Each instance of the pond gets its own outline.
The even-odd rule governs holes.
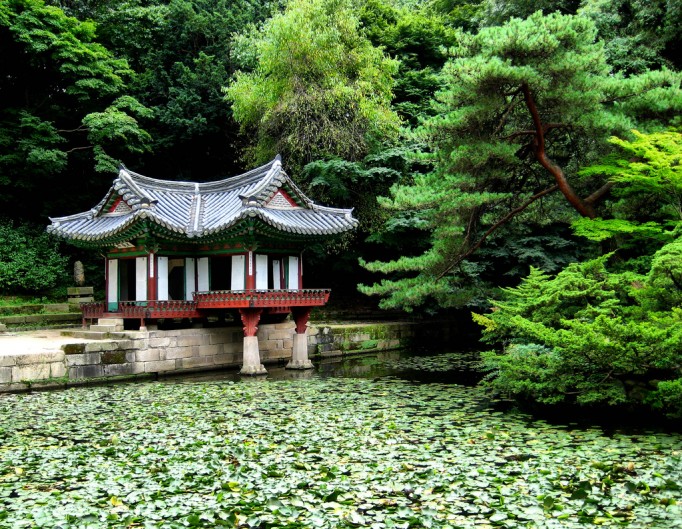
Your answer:
[[[396,354],[321,364],[315,372],[287,372],[273,368],[268,379],[241,379],[231,374],[0,396],[0,527],[89,528],[111,527],[402,528],[538,528],[600,526],[644,528],[682,528],[682,435],[651,430],[639,432],[601,429],[597,427],[552,424],[515,411],[500,411],[472,381],[471,354],[448,353],[423,357]]]

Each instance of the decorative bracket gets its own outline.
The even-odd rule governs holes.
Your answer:
[[[292,307],[292,315],[294,319],[296,326],[296,334],[305,334],[309,320],[310,315],[313,307]]]
[[[256,336],[258,329],[258,324],[262,313],[262,309],[244,308],[239,310],[243,326],[244,337],[251,337]]]

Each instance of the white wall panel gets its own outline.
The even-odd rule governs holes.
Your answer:
[[[260,255],[256,254],[256,290],[268,290],[268,259],[267,255]]]
[[[147,288],[148,268],[147,257],[136,257],[135,270],[136,279],[135,290],[135,301],[143,301],[147,300]]]
[[[156,272],[157,278],[157,294],[158,300],[162,300],[164,301],[169,300],[168,279],[168,257],[158,256],[157,259],[157,268]]]
[[[192,293],[196,291],[195,274],[195,258],[185,258],[185,300],[193,300]]]
[[[118,259],[111,259],[107,261],[107,294],[108,310],[117,310],[119,285],[118,264]]]
[[[209,282],[209,258],[207,257],[197,259],[197,283],[198,281],[197,290],[200,291],[210,291]]]
[[[289,256],[288,282],[288,289],[296,290],[299,289],[299,258],[295,256]]]
[[[245,290],[245,255],[233,255],[232,258],[231,288],[231,290]]]

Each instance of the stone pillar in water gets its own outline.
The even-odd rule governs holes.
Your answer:
[[[312,308],[310,307],[293,307],[292,312],[296,325],[296,332],[293,337],[293,348],[291,361],[286,365],[286,369],[296,369],[300,370],[311,369],[314,367],[308,356],[307,337],[307,325]]]
[[[243,325],[244,334],[243,345],[243,363],[239,374],[248,375],[265,375],[267,372],[260,360],[258,340],[256,335],[258,328],[257,326],[263,309],[240,309],[240,313]]]

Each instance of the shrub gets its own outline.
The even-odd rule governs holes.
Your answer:
[[[0,219],[0,293],[8,294],[27,293],[35,294],[44,292],[64,283],[68,277],[68,258],[60,254],[57,240],[39,228],[28,224],[15,226],[11,220]]]

